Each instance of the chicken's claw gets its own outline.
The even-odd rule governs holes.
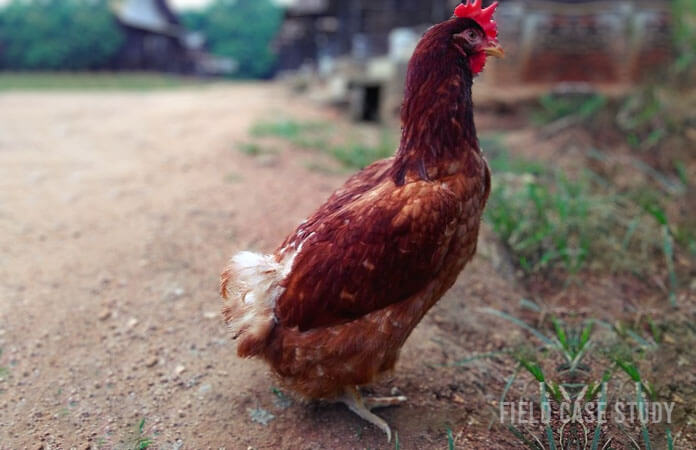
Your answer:
[[[408,397],[402,396],[393,396],[391,397],[367,397],[363,399],[364,404],[366,408],[370,411],[374,409],[387,407],[398,406],[406,402]]]
[[[371,412],[372,409],[393,406],[397,406],[407,401],[407,398],[403,396],[389,397],[385,397],[363,398],[357,388],[346,388],[346,392],[340,400],[353,412],[363,419],[381,429],[387,436],[388,442],[391,442],[391,429],[385,420]]]

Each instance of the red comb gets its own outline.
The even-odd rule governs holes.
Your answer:
[[[462,18],[468,18],[476,21],[482,28],[490,39],[496,39],[498,32],[496,22],[492,19],[498,4],[497,0],[488,7],[484,9],[482,7],[482,0],[464,0],[454,11],[455,16]]]

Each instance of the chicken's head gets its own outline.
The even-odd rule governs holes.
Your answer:
[[[449,24],[452,29],[452,45],[468,60],[472,74],[476,75],[483,70],[488,56],[502,57],[504,53],[497,39],[498,33],[497,24],[492,18],[499,3],[495,2],[486,8],[482,8],[482,0],[464,0],[455,10],[454,15]]]
[[[493,18],[497,3],[492,4],[486,8],[481,8],[481,0],[466,0],[456,8],[453,16],[449,19],[432,27],[426,32],[414,51],[410,64],[410,72],[419,83],[427,82],[431,75],[438,74],[442,78],[448,78],[451,74],[446,70],[442,70],[451,66],[464,65],[473,76],[479,74],[484,68],[488,56],[502,57],[504,53],[497,39],[497,25]]]

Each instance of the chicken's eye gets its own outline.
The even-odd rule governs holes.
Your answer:
[[[465,31],[465,39],[466,37],[467,41],[472,42],[476,41],[476,40],[478,36],[476,32],[474,30],[470,29]]]

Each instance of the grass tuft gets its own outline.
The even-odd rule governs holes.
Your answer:
[[[584,269],[634,272],[639,273],[654,268],[655,256],[663,254],[667,261],[673,261],[673,256],[662,228],[666,219],[656,208],[647,208],[634,201],[632,197],[609,188],[593,172],[587,171],[575,179],[571,179],[559,170],[548,169],[509,159],[505,154],[498,154],[491,165],[504,171],[496,174],[485,217],[510,251],[517,265],[527,274],[561,269],[572,275]],[[670,273],[675,274],[671,265]]]
[[[455,448],[455,442],[452,430],[448,427],[446,431],[447,431],[448,449],[449,450],[454,450]]]
[[[146,421],[144,417],[140,421],[137,428],[137,435],[133,447],[134,450],[144,450],[149,448],[153,443],[153,438],[146,436],[145,429],[144,429]]]
[[[352,170],[364,168],[373,162],[393,155],[397,147],[397,143],[391,133],[384,129],[376,143],[370,143],[365,139],[352,136],[346,137],[336,133],[334,128],[329,124],[322,122],[304,122],[291,119],[279,119],[281,120],[263,121],[254,124],[250,131],[251,136],[258,139],[267,138],[275,138],[284,140],[296,147],[304,149],[317,151],[327,154],[337,161],[344,167]],[[262,151],[258,143],[247,144],[241,150],[250,155],[257,155]],[[308,167],[312,170],[330,171],[321,165],[313,164]],[[336,143],[332,141],[342,141]]]
[[[342,145],[331,148],[329,153],[343,165],[348,168],[357,169],[361,169],[371,164],[372,162],[392,156],[395,152],[396,146],[385,134],[377,145],[370,145],[363,142],[351,142],[345,145]]]
[[[604,109],[607,103],[607,98],[599,94],[583,95],[558,95],[550,93],[539,98],[539,108],[533,115],[533,120],[540,124],[545,124],[570,118],[579,121],[584,121],[591,118]]]
[[[328,127],[328,124],[321,122],[309,122],[311,121],[302,122],[292,119],[281,119],[269,121],[261,121],[253,125],[251,129],[251,135],[258,138],[265,137],[276,137],[291,140],[297,140],[307,133],[317,133],[325,131]]]

